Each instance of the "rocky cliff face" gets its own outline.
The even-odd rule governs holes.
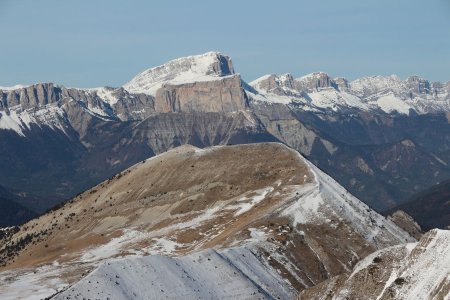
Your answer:
[[[224,79],[205,82],[198,82],[175,85],[171,84],[164,84],[161,88],[157,90],[155,100],[155,111],[164,113],[171,112],[221,112],[225,113],[236,112],[240,110],[244,110],[248,108],[248,100],[241,85],[241,80],[239,75],[223,78]]]
[[[7,91],[0,91],[2,98],[2,108],[5,109],[19,106],[23,109],[33,108],[55,103],[59,101],[62,97],[62,91],[51,83],[45,83],[43,84],[39,84],[33,85],[15,90]]]

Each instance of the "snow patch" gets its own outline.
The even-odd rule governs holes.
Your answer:
[[[5,112],[1,112],[0,110],[0,129],[12,130],[21,136],[26,136],[23,132],[24,124],[23,124],[21,119],[17,114],[16,112],[12,111],[8,114]]]
[[[118,102],[119,98],[113,94],[116,90],[116,89],[105,87],[101,87],[99,88],[91,89],[96,92],[98,97],[102,99],[105,102],[111,105],[112,106]]]
[[[138,231],[129,229],[125,229],[124,234],[119,237],[111,239],[108,243],[99,246],[88,250],[81,256],[80,261],[85,262],[91,262],[98,261],[115,256],[116,255],[120,254],[122,247],[131,242],[142,236],[142,233]]]
[[[413,108],[407,104],[402,100],[397,97],[394,94],[390,93],[389,94],[379,97],[376,102],[379,108],[385,112],[387,113],[391,113],[395,112],[403,114],[409,114],[409,110]]]
[[[253,191],[258,194],[257,195],[249,198],[248,197],[244,197],[238,200],[238,204],[229,206],[228,205],[227,209],[238,209],[235,213],[234,215],[237,216],[242,214],[248,211],[254,206],[264,200],[267,194],[271,193],[273,191],[273,187],[269,187],[261,190]]]

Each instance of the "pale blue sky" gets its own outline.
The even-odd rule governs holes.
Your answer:
[[[415,74],[434,80],[450,81],[450,0],[347,0],[276,1],[214,0],[178,1],[106,0],[0,0],[0,86],[50,81],[68,86],[91,87],[106,85],[120,86],[141,71],[174,58],[211,51],[220,51],[231,56],[236,70],[247,82],[267,73],[291,73],[298,76],[315,71],[325,71],[334,76],[343,76],[352,79],[365,75],[382,75],[397,74],[403,78]]]

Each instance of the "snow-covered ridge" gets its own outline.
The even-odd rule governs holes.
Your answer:
[[[178,299],[182,294],[184,299],[223,299],[227,298],[240,299],[287,299],[295,297],[295,292],[276,271],[263,265],[251,250],[246,248],[235,248],[223,250],[208,250],[184,256],[172,258],[159,255],[144,257],[123,259],[103,265],[64,292],[57,295],[54,299],[65,299],[72,296],[77,295],[81,298],[122,299]]]
[[[145,70],[123,86],[128,91],[134,93],[142,93],[154,95],[161,86],[166,83],[175,84],[179,84],[204,81],[216,80],[224,76],[234,75],[234,71],[231,60],[228,56],[222,54],[217,52],[209,52],[204,54],[179,58],[159,66]]]
[[[421,114],[450,111],[450,83],[431,82],[417,76],[412,76],[404,80],[395,75],[387,76],[367,76],[348,82],[344,77],[333,78],[323,72],[316,72],[294,79],[286,80],[286,75],[265,75],[249,83],[258,92],[248,91],[254,100],[287,104],[292,103],[299,105],[305,110],[326,113],[326,112],[367,111],[378,112],[390,114],[395,113],[408,115],[412,111]]]
[[[294,224],[310,223],[317,224],[330,223],[332,218],[350,223],[352,228],[357,232],[368,242],[375,245],[379,249],[396,239],[398,243],[413,242],[416,240],[407,233],[401,229],[391,221],[371,209],[365,204],[351,194],[343,187],[313,164],[298,154],[309,167],[314,177],[315,184],[311,187],[307,186],[300,188],[299,193],[302,196],[290,207],[284,210],[282,214],[287,216],[291,216],[294,220]]]

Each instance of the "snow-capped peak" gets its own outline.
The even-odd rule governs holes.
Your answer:
[[[154,95],[159,88],[165,83],[179,84],[193,82],[215,80],[222,77],[235,74],[230,57],[217,52],[208,52],[204,54],[179,58],[159,66],[145,70],[136,76],[130,81],[124,85],[124,89],[132,93],[142,93]]]

